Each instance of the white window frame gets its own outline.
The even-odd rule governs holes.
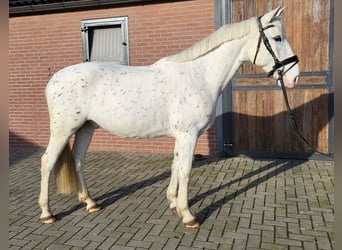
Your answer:
[[[113,17],[111,18],[90,19],[88,20],[81,20],[81,26],[83,46],[83,61],[90,61],[89,35],[88,34],[89,29],[96,29],[96,27],[113,26],[120,26],[121,28],[122,36],[123,40],[121,44],[125,46],[124,53],[124,61],[120,61],[120,64],[124,64],[129,65],[129,47],[128,40],[129,42],[128,35],[128,17]]]

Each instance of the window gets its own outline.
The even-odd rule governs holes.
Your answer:
[[[128,33],[128,22],[127,17],[119,17],[115,18],[105,18],[101,19],[85,20],[81,21],[81,27],[83,43],[83,61],[109,61],[129,65]]]

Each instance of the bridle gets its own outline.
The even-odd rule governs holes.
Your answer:
[[[267,76],[269,77],[273,75],[276,70],[278,74],[278,79],[280,82],[285,102],[287,110],[288,117],[293,129],[295,133],[313,152],[318,153],[325,156],[332,157],[332,154],[328,154],[317,151],[313,145],[307,141],[300,129],[295,119],[294,113],[291,108],[289,104],[286,88],[284,84],[283,77],[288,71],[296,65],[299,61],[298,57],[295,55],[280,61],[275,54],[267,37],[264,31],[275,26],[273,24],[263,27],[261,21],[262,16],[257,18],[257,22],[260,36],[258,41],[256,53],[254,57],[253,63],[255,64],[261,45],[262,40],[264,45],[273,58],[274,62],[274,66]],[[292,64],[286,71],[284,71],[285,65]]]
[[[261,16],[257,18],[257,22],[260,34],[257,46],[257,48],[255,56],[253,62],[255,64],[261,45],[261,41],[262,41],[266,48],[273,58],[274,62],[274,65],[272,69],[268,74],[268,77],[273,75],[275,71],[278,70],[279,75],[279,77],[281,77],[287,73],[290,69],[296,65],[299,61],[298,57],[295,55],[280,61],[275,54],[267,37],[264,31],[275,26],[272,24],[265,27],[262,26],[261,20],[262,16]],[[285,71],[284,72],[284,67],[289,64],[291,64],[292,62],[292,65]],[[283,68],[280,70],[277,69]]]

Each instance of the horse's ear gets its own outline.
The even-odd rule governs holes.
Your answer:
[[[276,9],[278,10],[275,16],[280,16],[286,7],[280,7],[280,6]]]
[[[277,16],[280,16],[284,9],[285,8],[283,8],[279,6],[279,7],[276,8],[262,16],[263,22],[264,20],[266,24],[267,23],[272,22],[273,18]]]

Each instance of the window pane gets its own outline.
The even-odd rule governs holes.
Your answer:
[[[111,61],[121,63],[125,63],[124,45],[122,45],[123,41],[121,29],[121,25],[116,27],[109,27],[103,28],[105,27],[97,28],[97,27],[92,29],[92,36],[91,34],[90,39],[92,38],[90,49],[90,61]]]

